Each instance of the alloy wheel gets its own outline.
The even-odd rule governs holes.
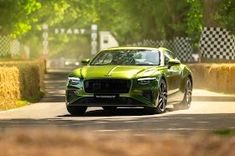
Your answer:
[[[188,109],[189,108],[191,104],[192,98],[192,84],[190,79],[188,79],[186,83],[185,94],[185,106],[186,104]]]
[[[159,92],[158,101],[157,112],[160,113],[165,112],[166,107],[167,103],[167,89],[166,84],[164,80],[162,80],[160,84]]]

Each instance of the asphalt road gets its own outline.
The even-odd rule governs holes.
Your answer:
[[[85,131],[107,133],[117,132],[150,133],[187,133],[225,129],[231,129],[235,130],[235,95],[227,95],[215,93],[204,90],[194,89],[193,94],[193,100],[191,108],[188,110],[174,110],[169,106],[166,113],[162,114],[148,115],[144,114],[143,109],[119,109],[115,112],[108,113],[103,111],[101,108],[89,108],[86,114],[82,116],[71,116],[66,110],[64,100],[64,96],[65,82],[67,74],[65,73],[52,73],[46,75],[45,80],[47,93],[41,102],[32,104],[21,108],[0,112],[0,128],[3,130],[11,128],[39,127],[46,128],[50,127],[55,128],[70,128]]]

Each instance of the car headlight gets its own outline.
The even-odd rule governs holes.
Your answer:
[[[147,77],[145,78],[141,78],[137,79],[137,83],[141,85],[146,85],[152,82],[152,81],[156,81],[158,79],[151,77]]]
[[[80,82],[80,78],[76,77],[68,77],[68,84],[74,85],[78,85]]]

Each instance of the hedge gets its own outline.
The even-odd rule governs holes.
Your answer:
[[[44,73],[44,63],[40,60],[36,60],[38,61],[9,61],[11,62],[6,61],[0,62],[0,109],[5,109],[9,108],[16,107],[19,102],[19,100],[26,100],[32,102],[38,101],[40,98],[44,89],[43,81]]]
[[[207,89],[212,91],[228,93],[235,93],[235,64],[233,63],[229,63],[231,64],[190,64],[189,66],[193,73],[194,87],[194,88],[198,88]]]

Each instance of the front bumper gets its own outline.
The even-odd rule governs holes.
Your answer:
[[[95,93],[89,93],[85,92],[83,85],[79,85],[79,87],[68,85],[66,91],[66,105],[69,106],[85,106],[96,107],[107,106],[128,107],[151,107],[155,105],[156,98],[158,97],[158,85],[157,81],[147,85],[143,86],[137,85],[135,81],[134,83],[132,80],[132,84],[128,93]]]

